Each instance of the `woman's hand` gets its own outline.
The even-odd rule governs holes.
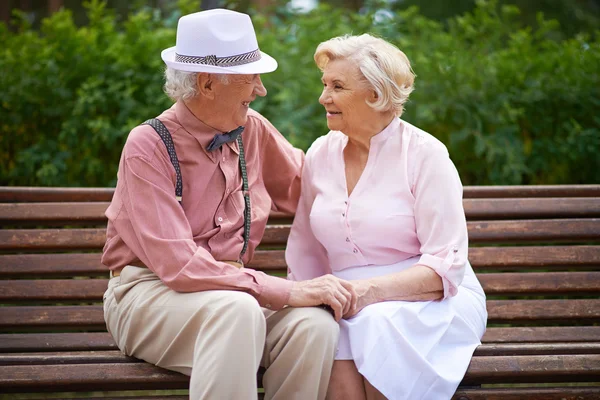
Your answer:
[[[330,306],[334,313],[334,317],[336,321],[340,320],[344,314],[356,307],[357,297],[354,287],[350,282],[340,279],[332,275],[325,275],[311,280],[295,282],[292,288],[288,302],[289,306],[300,307],[326,305]]]
[[[375,294],[376,288],[370,280],[359,280],[351,282],[357,295],[357,299],[356,306],[347,311],[343,316],[344,319],[348,319],[354,316],[359,312],[365,307],[371,304],[375,303],[379,301]]]

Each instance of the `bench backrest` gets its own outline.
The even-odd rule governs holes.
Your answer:
[[[578,186],[466,187],[464,193],[470,243],[470,260],[488,296],[489,328],[484,339],[487,343],[516,342],[586,342],[600,337],[600,299],[600,184]],[[61,349],[114,349],[114,343],[106,336],[101,303],[108,278],[107,270],[100,263],[100,252],[104,244],[106,219],[104,213],[114,189],[13,188],[4,186],[0,191],[0,297],[0,345],[0,351],[47,351]],[[250,267],[281,275],[286,271],[284,251],[292,216],[272,213],[262,242]],[[49,344],[44,335],[57,332],[89,332],[89,335],[63,335]],[[28,332],[40,333],[33,338]]]

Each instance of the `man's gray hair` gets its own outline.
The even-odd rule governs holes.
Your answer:
[[[193,98],[198,94],[197,89],[197,79],[199,72],[190,72],[178,70],[167,67],[165,70],[165,80],[164,91],[173,101],[186,100]],[[229,80],[226,74],[218,74],[220,81],[225,84],[229,84]]]

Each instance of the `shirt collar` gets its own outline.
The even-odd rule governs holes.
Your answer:
[[[184,129],[197,140],[205,154],[214,162],[217,160],[218,151],[209,152],[206,148],[212,140],[215,134],[220,134],[221,132],[209,126],[196,117],[186,105],[183,101],[177,101],[175,105],[175,111],[177,119]],[[226,144],[229,148],[237,154],[239,153],[237,142],[231,142]]]
[[[400,126],[401,122],[399,118],[394,117],[387,127],[382,130],[382,131],[371,138],[371,144],[374,144],[383,142],[397,132]]]

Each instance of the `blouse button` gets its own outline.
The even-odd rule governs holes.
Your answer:
[[[223,220],[223,218],[221,217],[219,217],[217,218],[218,222],[222,222]]]
[[[346,242],[350,242],[350,240],[347,236],[346,241]]]
[[[345,217],[345,213],[342,213],[342,216]]]
[[[358,253],[358,251],[355,247],[353,250],[353,253]]]

